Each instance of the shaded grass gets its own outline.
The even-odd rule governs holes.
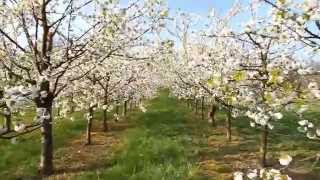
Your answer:
[[[30,134],[17,138],[17,144],[12,144],[10,140],[0,140],[0,177],[3,179],[15,179],[21,177],[36,177],[38,174],[38,167],[40,159],[41,146],[41,142],[40,129]],[[69,140],[73,137],[80,134],[84,131],[85,127],[85,122],[80,113],[75,113],[73,116],[77,119],[73,122],[67,119],[54,120],[55,123],[53,132],[54,140],[54,151],[58,148],[63,146]],[[33,113],[27,113],[25,117],[28,117],[28,119],[33,119]]]

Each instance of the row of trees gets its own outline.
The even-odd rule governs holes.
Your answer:
[[[226,122],[226,132],[227,140],[231,142],[231,125],[232,119],[241,116],[247,116],[250,120],[250,126],[261,130],[260,156],[262,168],[266,166],[266,161],[268,145],[268,135],[270,130],[274,129],[275,122],[282,119],[285,111],[294,112],[298,118],[297,124],[303,127],[298,128],[310,139],[319,139],[320,131],[311,120],[304,120],[303,114],[307,109],[308,104],[320,100],[320,91],[315,77],[320,73],[310,66],[308,59],[319,57],[320,44],[320,6],[319,1],[313,1],[295,2],[283,0],[270,1],[264,0],[260,1],[252,1],[248,7],[244,7],[237,2],[225,16],[220,16],[213,10],[207,19],[203,19],[202,22],[209,22],[202,28],[194,25],[192,19],[197,18],[190,14],[182,13],[178,17],[175,30],[170,32],[180,40],[178,52],[172,54],[172,60],[169,66],[171,73],[167,76],[171,83],[171,90],[174,95],[191,103],[198,109],[200,102],[211,106],[210,121],[215,126],[214,115],[218,107],[224,109],[227,115]],[[240,30],[232,24],[233,18],[243,12],[250,12],[252,17]],[[271,18],[261,14],[261,9],[270,9]]]
[[[90,143],[90,135],[93,113],[96,108],[102,109],[104,115],[103,126],[107,131],[107,110],[112,106],[119,106],[122,102],[127,106],[128,102],[136,103],[141,99],[153,96],[156,91],[158,78],[157,73],[152,63],[159,51],[158,44],[153,36],[158,33],[164,25],[167,14],[167,8],[161,0],[141,0],[131,1],[125,6],[118,1],[110,0],[100,0],[96,1],[90,0],[41,0],[37,1],[21,0],[14,1],[8,0],[2,0],[0,7],[1,26],[0,31],[0,70],[1,81],[0,94],[2,113],[6,120],[0,134],[0,138],[10,139],[41,129],[42,141],[42,147],[40,167],[42,174],[49,175],[53,173],[53,139],[52,134],[55,115],[64,115],[75,110],[79,110],[89,112],[86,116],[88,121],[88,143]],[[34,108],[36,112],[35,120],[30,123],[27,119],[19,122],[14,122],[14,112],[31,111]]]

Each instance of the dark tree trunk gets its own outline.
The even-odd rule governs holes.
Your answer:
[[[198,114],[198,100],[196,98],[195,103],[195,114]]]
[[[231,139],[231,135],[232,137],[231,132],[231,117],[232,119],[231,112],[231,111],[228,107],[227,111],[226,126],[226,133],[227,139],[230,143]]]
[[[128,100],[124,101],[124,105],[123,109],[124,107],[123,112],[124,117],[126,120],[127,112],[127,107],[128,101],[126,101]]]
[[[201,102],[201,115],[203,121],[205,118],[205,112],[204,101],[204,97],[202,97]]]
[[[86,137],[86,145],[91,145],[91,136],[92,124],[93,114],[94,112],[93,107],[90,107],[89,110],[89,116],[87,120],[87,124]]]
[[[266,167],[267,164],[266,159],[267,153],[268,137],[268,127],[266,126],[264,126],[262,130],[261,137],[261,144],[260,148],[261,158],[261,165],[262,167]]]
[[[46,115],[50,118],[43,118],[42,123],[41,131],[42,139],[41,143],[42,149],[41,154],[40,169],[41,173],[45,176],[50,175],[53,173],[53,146],[52,125],[53,119],[52,112],[53,99],[54,99],[53,93],[50,92],[50,83],[47,81],[45,81],[40,84],[40,92],[42,91],[46,91],[48,96],[44,97],[39,96],[35,98],[35,103],[37,108],[40,108],[44,110],[42,115],[38,114],[38,116]]]
[[[211,121],[211,123],[212,127],[216,127],[215,115],[217,110],[217,108],[215,104],[212,104],[211,109],[210,115]]]
[[[7,109],[9,113],[5,115],[5,127],[7,132],[10,132],[11,130],[11,122],[12,124],[11,117],[11,112],[8,107]]]

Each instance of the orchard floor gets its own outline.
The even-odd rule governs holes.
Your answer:
[[[200,114],[196,115],[184,103],[168,97],[168,93],[162,91],[158,97],[146,103],[147,112],[143,113],[138,110],[130,112],[126,120],[110,123],[110,130],[106,134],[100,130],[101,121],[95,121],[93,137],[93,144],[88,146],[84,145],[85,136],[80,134],[71,137],[55,150],[55,174],[47,179],[77,179],[138,180],[172,180],[189,179],[200,180],[231,179],[233,171],[258,167],[259,131],[249,127],[247,118],[233,119],[232,142],[226,142],[224,124],[225,114],[221,111],[217,116],[218,127],[211,127],[206,120],[201,120]],[[295,158],[288,172],[294,179],[320,180],[320,163],[313,164],[320,147],[320,142],[307,140],[305,136],[297,132],[294,117],[289,114],[287,119],[283,119],[270,134],[270,141],[268,163],[274,167],[278,167],[277,158],[282,154],[289,154]],[[308,115],[311,117],[319,117],[320,113],[317,108],[316,110]],[[22,176],[20,172],[16,177],[24,179],[38,176]],[[36,163],[38,159],[34,158],[28,162]],[[27,166],[18,162],[17,162],[17,166]],[[22,145],[19,151],[23,151]]]

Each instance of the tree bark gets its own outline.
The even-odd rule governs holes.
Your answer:
[[[51,175],[53,172],[53,145],[52,126],[52,119],[51,115],[52,115],[51,111],[53,111],[51,109],[47,109],[47,110],[50,114],[50,118],[46,120],[42,123],[41,131],[42,137],[42,148],[40,166],[41,170],[43,175]]]
[[[195,114],[198,114],[198,101],[199,100],[195,99]]]
[[[203,121],[205,118],[205,112],[204,101],[204,97],[202,97],[201,102],[201,115]]]
[[[89,116],[87,120],[87,124],[86,139],[86,145],[91,145],[91,133],[92,127],[93,111],[94,111],[92,106],[91,108],[90,106],[89,111]]]
[[[103,112],[103,131],[105,132],[109,130],[108,124],[107,120],[108,121],[107,109],[104,109]]]
[[[134,110],[133,109],[133,103],[134,102],[130,101],[129,106],[130,111]]]
[[[261,137],[261,144],[260,148],[261,160],[261,165],[262,167],[266,167],[267,163],[266,160],[267,162],[266,158],[267,154],[268,136],[268,127],[266,126],[264,126],[262,130]]]
[[[109,127],[108,126],[108,121],[107,123],[108,119],[107,113],[107,109],[106,107],[103,111],[103,130],[104,132],[108,131]],[[104,99],[104,106],[107,106],[108,104],[108,95],[106,91]]]
[[[127,107],[128,101],[126,101],[128,100],[124,101],[124,105],[123,109],[124,107],[123,112],[124,117],[126,120],[127,112]]]
[[[41,174],[45,176],[50,175],[53,173],[53,145],[52,126],[53,118],[52,113],[52,109],[53,101],[54,97],[52,92],[50,92],[50,85],[49,81],[45,81],[40,83],[40,91],[38,92],[45,91],[47,92],[47,96],[43,97],[39,96],[35,98],[35,103],[37,108],[40,108],[44,109],[43,114],[38,114],[38,116],[43,116],[45,115],[49,118],[42,118],[41,124],[42,123],[41,131],[42,139],[41,143],[42,149],[41,153],[40,168]]]
[[[231,140],[231,135],[232,137],[231,132],[231,118],[232,118],[231,114],[231,110],[228,108],[227,112],[226,125],[226,136],[228,141],[230,142]]]
[[[11,130],[11,121],[12,123],[11,118],[11,112],[8,107],[7,110],[9,113],[10,114],[6,114],[5,117],[5,127],[7,132],[10,132]]]
[[[216,127],[215,116],[217,108],[214,103],[213,105],[212,103],[210,115],[211,121],[211,123],[212,127]]]

